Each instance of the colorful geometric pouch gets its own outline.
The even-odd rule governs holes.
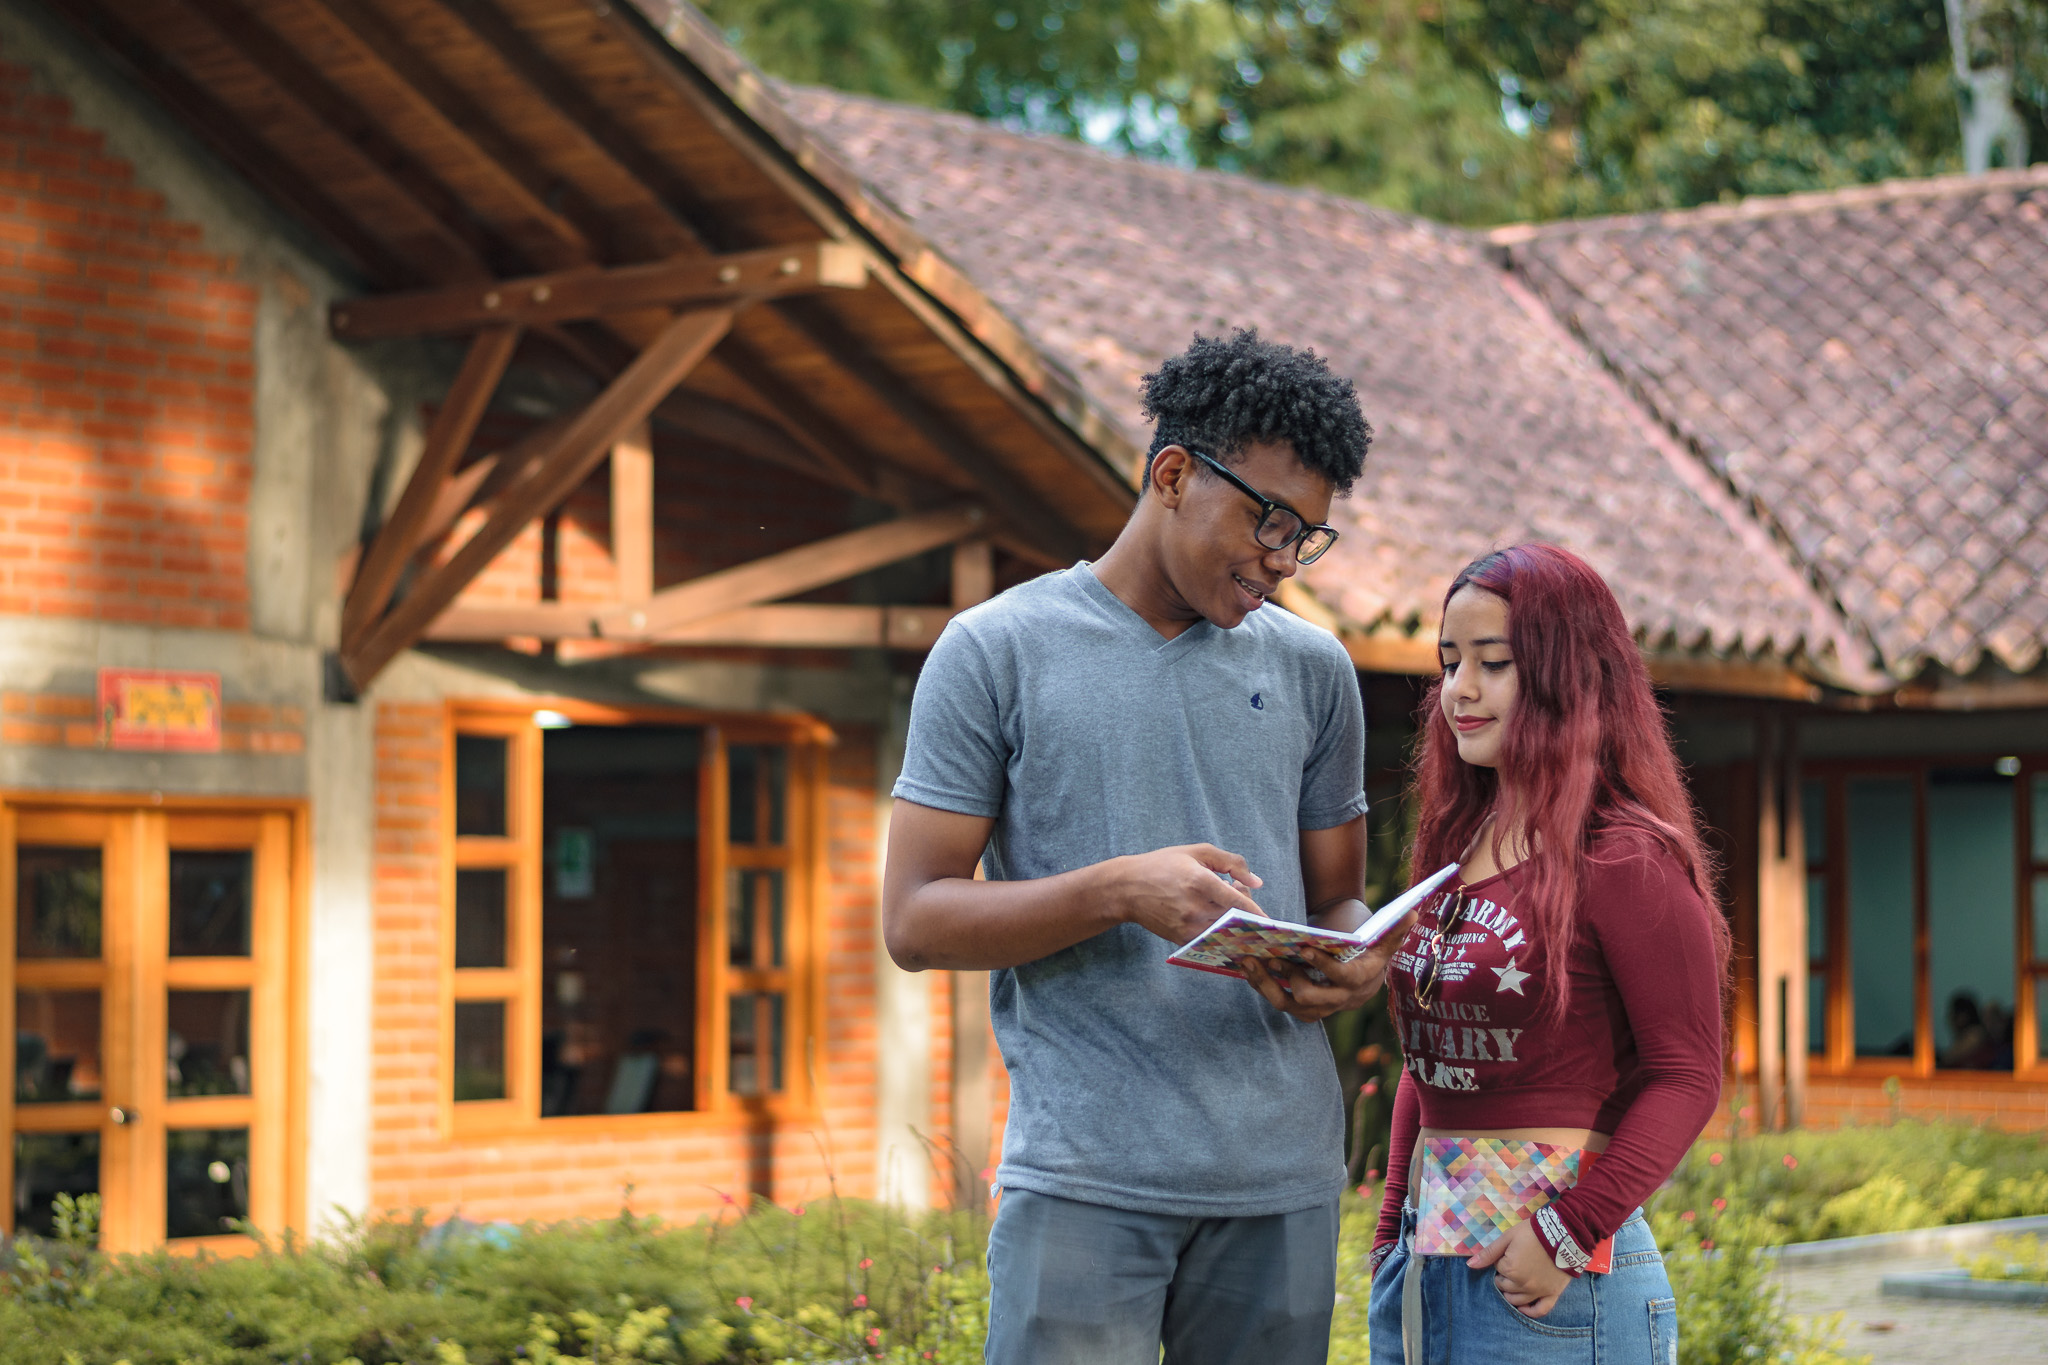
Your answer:
[[[1560,1194],[1576,1185],[1583,1167],[1591,1164],[1591,1155],[1582,1150],[1526,1141],[1485,1138],[1431,1138],[1422,1140],[1420,1177],[1416,1184],[1417,1227],[1413,1246],[1415,1254],[1469,1256],[1483,1249]],[[1604,1262],[1611,1246],[1611,1238],[1596,1248],[1596,1258]],[[1593,1269],[1604,1272],[1607,1265],[1598,1263]]]

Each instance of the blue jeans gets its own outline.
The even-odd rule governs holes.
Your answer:
[[[1495,1286],[1493,1269],[1471,1270],[1456,1256],[1414,1256],[1411,1250],[1416,1215],[1405,1212],[1400,1242],[1383,1263],[1372,1284],[1369,1311],[1372,1365],[1403,1365],[1403,1278],[1410,1273],[1420,1276],[1422,1320],[1417,1338],[1418,1357],[1405,1365],[1614,1365],[1677,1365],[1678,1337],[1676,1304],[1655,1239],[1638,1209],[1615,1235],[1612,1273],[1575,1278],[1543,1319],[1530,1318],[1508,1303]]]
[[[1324,1365],[1333,1310],[1338,1219],[1337,1200],[1300,1212],[1260,1217],[1206,1218],[1140,1213],[1009,1188],[1004,1191],[989,1241],[988,1262],[992,1285],[986,1360],[991,1365],[1160,1365],[1163,1344],[1165,1365]]]

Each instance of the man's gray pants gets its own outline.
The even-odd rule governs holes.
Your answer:
[[[1141,1213],[1013,1189],[1004,1191],[988,1248],[992,1293],[986,1360],[990,1365],[1161,1365],[1188,1365],[1321,1365],[1326,1361],[1333,1308],[1338,1224],[1337,1198],[1301,1212],[1255,1217],[1209,1218]]]

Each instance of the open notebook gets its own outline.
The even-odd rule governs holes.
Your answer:
[[[1374,913],[1359,929],[1348,933],[1267,918],[1236,909],[1226,912],[1192,941],[1175,950],[1167,959],[1176,965],[1242,978],[1237,962],[1247,957],[1300,961],[1303,945],[1317,946],[1341,962],[1351,960],[1383,939],[1415,908],[1458,872],[1458,864],[1448,865]]]

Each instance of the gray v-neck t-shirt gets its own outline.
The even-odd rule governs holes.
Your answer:
[[[898,798],[924,806],[996,820],[983,865],[991,880],[1029,880],[1164,847],[1205,841],[1241,855],[1264,883],[1252,896],[1274,918],[1306,919],[1299,832],[1341,825],[1363,813],[1364,722],[1359,689],[1348,655],[1333,636],[1269,604],[1229,631],[1202,621],[1168,641],[1100,583],[1087,563],[1023,584],[955,618],[930,654],[917,684]],[[1324,1030],[1275,1011],[1244,981],[1169,965],[1171,944],[1127,923],[1039,960],[991,974],[991,1015],[1012,1088],[998,1184],[1112,1207],[1183,1216],[1250,1216],[1292,1212],[1334,1197],[1344,1180],[1340,1091]]]

